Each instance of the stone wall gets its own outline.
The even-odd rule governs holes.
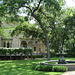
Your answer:
[[[14,38],[12,42],[12,48],[21,48],[19,47],[20,45],[19,39]]]

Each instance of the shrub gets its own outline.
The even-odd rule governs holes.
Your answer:
[[[43,71],[52,71],[52,65],[43,65]]]
[[[32,64],[31,69],[34,70],[35,70],[36,66],[38,65],[36,64]]]
[[[7,48],[3,48],[2,53],[2,54],[6,56],[7,50]]]
[[[63,72],[67,71],[67,67],[63,66],[58,66],[50,65],[40,64],[42,63],[38,64],[33,64],[32,67],[33,70],[42,71],[53,72],[51,71],[56,72]]]
[[[20,54],[19,53],[23,54],[27,54],[28,56],[28,54],[32,55],[32,52],[33,50],[29,48],[0,48],[0,55],[5,55],[5,57],[7,53],[8,54],[10,55],[13,54],[16,56],[16,54]],[[7,56],[8,56],[8,55],[7,55]]]
[[[43,65],[40,65],[40,64],[36,66],[35,69],[35,70],[42,71],[43,69]]]
[[[3,48],[0,48],[0,55],[2,55],[2,52]]]
[[[53,66],[53,69],[51,69],[55,72],[63,72],[67,71],[67,67],[63,66]]]
[[[7,57],[3,57],[3,60],[7,60],[9,58]]]
[[[39,71],[52,71],[52,66],[50,65],[46,65],[39,63],[41,64],[33,64],[32,69]]]
[[[8,48],[7,53],[9,53],[9,55],[13,54],[13,52],[11,48]]]

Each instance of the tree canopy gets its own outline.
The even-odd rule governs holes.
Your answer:
[[[65,4],[64,0],[3,0],[2,6],[1,4],[0,6],[1,8],[0,13],[1,11],[1,16],[5,16],[3,17],[9,20],[7,21],[13,21],[11,22],[17,21],[18,23],[18,25],[12,33],[13,34],[16,30],[18,31],[17,34],[21,33],[19,32],[21,31],[28,36],[30,35],[35,36],[36,36],[36,37],[41,35],[41,37],[45,39],[47,47],[47,60],[50,60],[50,47],[53,47],[54,45],[55,49],[56,49],[60,48],[58,46],[60,45],[57,45],[57,43],[60,44],[61,47],[61,44],[64,44],[64,40],[68,38],[66,37],[69,35],[65,35],[69,32],[66,30],[66,26],[67,26],[68,29],[68,27],[69,26],[63,24],[66,22],[64,22],[63,21],[66,17],[67,16],[68,16],[70,11],[66,11],[66,14],[65,12],[65,8],[62,12],[61,9],[64,4]],[[37,22],[38,28],[36,28],[35,23],[33,26],[29,26],[31,25],[26,21],[29,21],[33,19],[34,17],[36,24]],[[27,14],[26,15],[24,18],[20,18],[19,15],[23,13],[23,14]],[[71,28],[72,27],[71,24],[69,27]],[[69,18],[67,21],[70,21]],[[73,23],[71,22],[69,23],[69,24]],[[67,23],[69,22],[67,22],[65,23]],[[71,17],[70,18],[71,20]]]

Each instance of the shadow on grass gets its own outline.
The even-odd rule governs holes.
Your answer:
[[[60,72],[49,72],[37,71],[31,70],[31,67],[32,63],[38,63],[36,62],[46,61],[44,60],[40,60],[42,59],[38,60],[14,60],[4,61],[0,61],[0,75],[58,75],[62,73]]]

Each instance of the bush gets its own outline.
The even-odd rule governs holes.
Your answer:
[[[35,70],[36,66],[38,65],[36,64],[32,64],[31,69],[34,70]]]
[[[26,55],[30,54],[31,55],[33,50],[29,48],[0,48],[0,55],[2,55],[9,56],[5,54],[10,54],[8,55],[14,54],[16,57],[16,54],[20,54],[18,53],[24,54],[28,54]]]
[[[32,69],[39,71],[52,71],[52,66],[50,65],[46,65],[39,63],[41,64],[34,64],[32,65]]]
[[[53,66],[53,71],[56,72],[66,72],[67,71],[67,67],[63,66]]]
[[[6,56],[7,50],[8,49],[4,48],[2,50],[2,54]]]
[[[43,71],[43,65],[40,65],[40,64],[36,66],[35,69],[35,70],[42,71]]]
[[[32,67],[33,70],[42,71],[53,72],[51,71],[56,72],[63,72],[67,71],[67,67],[63,66],[57,66],[51,65],[39,64],[33,64]]]
[[[0,48],[0,55],[2,55],[2,52],[3,48]]]
[[[52,71],[52,65],[43,65],[43,71]]]

